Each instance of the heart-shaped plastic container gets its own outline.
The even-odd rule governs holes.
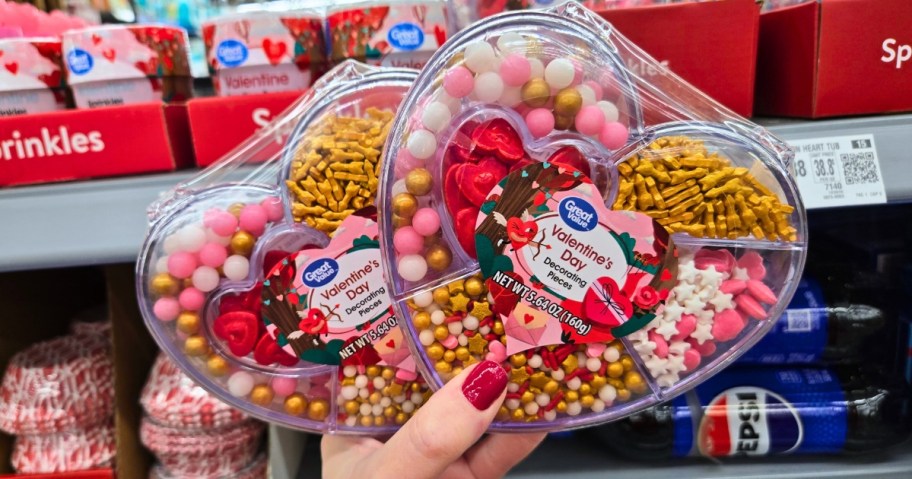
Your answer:
[[[391,132],[385,154],[397,162],[385,164],[380,205],[382,247],[399,316],[407,319],[408,336],[431,388],[438,388],[468,366],[487,358],[502,364],[509,376],[506,399],[492,428],[501,431],[551,430],[587,426],[614,420],[675,396],[714,374],[759,340],[789,301],[803,267],[806,251],[805,213],[788,168],[791,152],[762,128],[734,116],[670,73],[649,83],[624,66],[634,55],[639,62],[655,63],[594,14],[573,3],[545,11],[502,14],[477,23],[455,36],[430,60],[406,98]],[[439,228],[429,227],[427,219],[437,217]]]
[[[376,242],[374,203],[384,142],[394,114],[418,72],[410,70],[369,67],[348,61],[327,74],[307,94],[265,130],[151,208],[152,223],[137,266],[137,294],[146,323],[161,348],[195,381],[229,404],[254,417],[302,430],[325,433],[388,434],[402,424],[430,394],[428,387],[404,358],[410,358],[398,328],[384,329],[383,344],[374,355],[339,356],[343,340],[333,337],[330,312],[303,310],[304,297],[296,288],[295,262],[335,245],[330,236],[354,238],[358,251],[376,254],[379,268],[379,246]],[[310,324],[304,321],[317,314],[323,327],[296,331]],[[355,326],[345,329],[349,337],[355,334]]]

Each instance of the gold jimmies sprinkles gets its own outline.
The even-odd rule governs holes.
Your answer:
[[[703,237],[735,239],[752,235],[757,239],[797,241],[797,229],[790,224],[789,218],[794,211],[794,207],[784,203],[745,168],[733,166],[730,160],[716,152],[710,153],[701,141],[683,136],[670,136],[657,139],[636,156],[617,166],[620,178],[618,196],[612,208],[639,211],[651,216],[673,233],[681,232]]]
[[[292,215],[296,222],[301,222],[330,235],[346,217],[357,210],[373,204],[379,182],[380,158],[394,112],[368,107],[365,118],[328,115],[304,133],[297,148],[286,183],[292,200]]]

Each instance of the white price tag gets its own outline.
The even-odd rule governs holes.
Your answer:
[[[795,150],[795,170],[796,180],[806,208],[818,208],[885,203],[887,201],[882,175],[872,134],[787,141]]]

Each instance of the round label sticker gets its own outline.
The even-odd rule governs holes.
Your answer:
[[[387,37],[389,44],[395,48],[406,51],[412,51],[421,47],[424,42],[424,33],[420,26],[412,23],[403,22],[395,25],[390,28]]]
[[[216,49],[216,57],[223,66],[230,68],[241,66],[248,59],[248,48],[244,43],[235,39],[227,39],[220,42]]]
[[[414,370],[414,364],[392,308],[392,303],[382,270],[376,222],[354,214],[343,221],[327,248],[301,250],[278,263],[264,280],[262,292],[263,316],[267,330],[286,353],[309,362],[327,364],[385,365]]]
[[[529,165],[510,173],[493,188],[482,205],[476,225],[476,250],[480,268],[497,303],[497,311],[502,317],[508,337],[507,352],[511,354],[539,346],[570,343],[606,342],[640,329],[651,321],[660,302],[667,297],[673,284],[668,267],[674,263],[675,250],[665,229],[648,216],[633,212],[608,210],[599,191],[585,175],[570,167],[544,162]]]
[[[85,50],[78,48],[73,48],[66,56],[68,67],[71,72],[76,75],[83,75],[91,71],[94,65],[94,61],[92,55]]]

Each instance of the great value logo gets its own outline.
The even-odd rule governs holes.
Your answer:
[[[247,59],[249,54],[246,45],[239,41],[234,39],[227,39],[220,42],[216,49],[216,56],[222,65],[229,68],[237,67],[243,64]]]
[[[793,451],[800,446],[803,440],[803,425],[796,409],[783,397],[766,389],[754,387],[737,387],[725,391],[715,397],[706,407],[699,427],[698,440],[700,451],[703,455],[715,457],[726,456],[759,456],[773,454],[785,454]]]
[[[390,28],[387,36],[389,44],[400,50],[409,51],[415,50],[422,46],[424,42],[424,33],[419,25],[408,23],[400,23]]]
[[[578,231],[584,232],[593,230],[598,223],[597,213],[594,207],[584,200],[577,198],[570,197],[562,200],[559,205],[559,213],[561,217],[568,226]]]
[[[75,48],[66,55],[67,62],[70,72],[76,75],[83,75],[91,71],[94,65],[94,61],[92,55],[83,49]]]
[[[307,266],[302,274],[302,282],[310,288],[317,288],[325,285],[331,282],[337,275],[340,269],[337,261],[331,258],[323,258],[313,262]]]

